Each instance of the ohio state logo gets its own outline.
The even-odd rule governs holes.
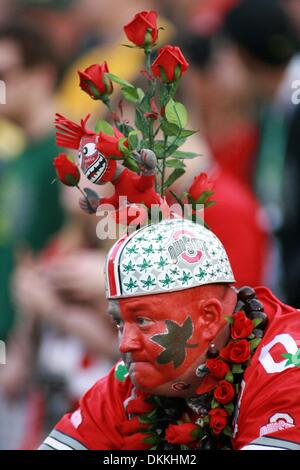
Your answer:
[[[168,247],[168,251],[171,258],[177,263],[179,256],[189,264],[197,263],[201,259],[202,255],[201,246],[201,242],[194,236],[193,232],[183,229],[174,232],[172,236],[175,241]]]
[[[276,413],[269,418],[269,422],[265,425],[260,428],[260,437],[290,428],[295,426],[295,423],[293,418],[287,413]]]

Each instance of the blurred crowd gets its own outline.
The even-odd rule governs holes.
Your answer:
[[[96,117],[105,117],[105,111],[99,102],[93,101],[79,89],[76,71],[95,63],[108,62],[111,72],[129,81],[137,80],[144,61],[141,51],[124,48],[123,26],[139,11],[157,9],[162,26],[161,43],[180,45],[191,66],[180,83],[179,98],[189,109],[189,128],[199,130],[186,144],[188,150],[199,152],[202,156],[188,161],[187,173],[172,188],[179,194],[188,188],[197,174],[206,171],[214,182],[216,204],[207,210],[205,221],[224,243],[234,270],[238,285],[267,285],[287,303],[300,308],[300,246],[298,236],[300,228],[300,107],[293,98],[296,83],[300,78],[300,2],[296,0],[176,0],[176,9],[172,0],[43,0],[0,0],[0,79],[6,84],[6,104],[0,104],[0,338],[7,344],[6,365],[0,365],[0,449],[35,449],[63,413],[75,409],[78,398],[118,360],[116,331],[106,313],[103,273],[105,255],[114,240],[100,241],[96,235],[97,217],[87,215],[79,209],[79,191],[52,182],[55,177],[52,162],[58,151],[55,145],[54,116],[56,111],[77,121],[91,111]],[[82,187],[93,187],[82,175]],[[101,188],[102,194],[111,189],[106,185]]]

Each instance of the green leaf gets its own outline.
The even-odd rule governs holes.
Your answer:
[[[150,444],[154,445],[159,443],[159,437],[156,435],[152,435],[143,439],[144,443],[148,444],[152,445]]]
[[[198,131],[184,129],[184,130],[181,131],[180,137],[186,138],[198,132]]]
[[[79,182],[80,178],[80,174],[79,177],[75,177],[71,174],[67,174],[64,176],[64,180],[65,184],[69,185],[70,186],[77,186]]]
[[[137,88],[137,92],[139,97],[139,101],[142,102],[143,98],[144,100],[145,95],[144,91],[140,88]]]
[[[182,161],[175,159],[168,159],[170,160],[166,160],[166,166],[168,167],[184,169],[185,167],[184,163]]]
[[[226,374],[225,379],[225,380],[231,383],[233,383],[234,379],[233,375],[231,371],[230,371]]]
[[[135,123],[136,127],[142,132],[143,136],[147,135],[148,137],[149,129],[149,125],[148,120],[144,117],[144,113],[138,107],[136,110]]]
[[[214,398],[211,403],[211,408],[214,409],[219,407],[220,406],[220,402],[219,404]]]
[[[99,119],[96,124],[95,128],[95,132],[97,133],[102,132],[107,135],[113,136],[114,134],[114,132],[112,126],[106,121],[102,119]]]
[[[119,141],[118,142],[118,147],[121,152],[125,155],[129,154],[129,149],[124,144],[127,139],[124,136],[122,139],[121,137]]]
[[[233,324],[233,320],[234,322],[233,318],[227,315],[225,317],[226,321],[230,324]]]
[[[130,86],[125,86],[121,88],[121,92],[124,98],[128,101],[135,104],[140,101],[140,97],[138,91],[135,87]]]
[[[263,320],[262,318],[257,318],[253,320],[252,321],[252,322],[254,326],[255,329]]]
[[[164,158],[164,141],[159,141],[161,140],[154,142],[154,151],[158,159],[160,159]]]
[[[185,170],[183,169],[178,169],[176,168],[171,174],[168,178],[164,185],[163,189],[165,190],[170,187],[173,183],[185,173]]]
[[[126,155],[123,162],[123,165],[128,168],[137,173],[139,172],[139,167],[136,161],[133,156],[129,155]]]
[[[107,73],[106,75],[115,83],[116,83],[122,86],[123,87],[130,87],[135,88],[131,83],[111,73]]]
[[[215,205],[215,201],[208,201],[210,202],[205,202],[204,204],[204,208],[207,209],[212,206]]]
[[[182,131],[181,130],[177,125],[169,123],[168,121],[164,120],[163,121],[161,127],[162,131],[168,136],[178,136],[180,135]]]
[[[173,153],[173,156],[179,159],[192,159],[200,156],[202,155],[192,152],[187,152],[178,150]]]
[[[234,407],[233,403],[230,403],[224,406],[224,407],[229,416],[233,414],[231,413],[233,413],[235,408]]]
[[[128,137],[129,133],[134,130],[135,130],[135,128],[129,125],[124,123],[125,122],[121,122],[118,127],[119,131],[124,134],[124,136]]]
[[[208,198],[214,194],[214,192],[212,191],[203,191],[202,193],[195,202],[197,203],[195,204],[204,204]]]
[[[155,422],[157,418],[156,413],[157,415],[157,409],[153,409],[150,413],[140,415],[139,417],[139,421],[142,423],[148,423]]]
[[[181,444],[180,447],[181,450],[189,450],[189,447],[185,445]]]
[[[245,372],[244,371],[243,366],[242,368],[241,364],[233,364],[231,368],[233,374],[237,374]]]
[[[182,129],[186,126],[187,122],[187,118],[188,116],[187,111],[185,107],[182,103],[176,102],[172,99],[170,99],[166,106],[165,111],[165,116],[168,122],[172,124],[174,124],[181,129]]]
[[[250,344],[250,350],[252,351],[260,344],[261,340],[261,338],[256,338],[252,340],[251,340],[249,344]]]
[[[128,134],[128,138],[129,148],[133,150],[138,150],[139,146],[139,144],[138,131],[132,131]]]

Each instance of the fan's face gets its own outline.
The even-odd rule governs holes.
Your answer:
[[[199,379],[196,375],[197,366],[201,363],[208,344],[203,340],[198,319],[198,310],[195,306],[196,302],[190,302],[186,291],[124,299],[110,302],[110,312],[119,327],[119,347],[130,376],[134,384],[143,391],[170,396],[187,396],[193,394],[199,383]]]
[[[78,155],[79,161],[80,166],[83,172],[92,183],[99,184],[100,181],[107,168],[108,164],[107,160],[96,147],[97,140],[97,136],[91,136],[89,137],[84,137],[81,139],[79,151]]]

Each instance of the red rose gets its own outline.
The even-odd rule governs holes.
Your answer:
[[[149,425],[145,423],[141,423],[138,416],[136,416],[131,419],[125,421],[116,427],[121,434],[126,435],[131,435],[140,431],[142,431],[148,428],[150,426]]]
[[[225,380],[221,380],[223,381],[220,381],[214,392],[214,396],[215,400],[222,404],[226,404],[232,401],[234,397],[235,393],[235,392],[234,388],[231,383],[230,383]]]
[[[77,165],[70,161],[65,153],[61,153],[54,159],[53,163],[58,177],[61,182],[68,186],[77,186],[79,182],[80,178],[80,171]]]
[[[169,82],[171,82],[183,75],[187,69],[189,65],[183,55],[179,47],[169,45],[160,49],[158,55],[156,59],[151,66],[152,70],[154,76],[162,78],[163,80],[165,79]],[[179,72],[176,71],[179,70]]]
[[[254,328],[252,321],[248,318],[247,317],[244,312],[240,311],[233,315],[233,323],[231,329],[231,335],[233,339],[236,339],[245,338],[251,334]]]
[[[105,63],[92,65],[87,68],[83,72],[79,71],[78,72],[80,79],[80,87],[94,99],[97,100],[102,99],[102,97],[106,95],[110,95],[113,91],[113,85],[111,80],[106,75],[106,73],[109,73],[108,67],[106,61]]]
[[[134,19],[123,27],[126,35],[128,39],[136,45],[142,47],[151,45],[155,43],[157,39],[158,35],[157,22],[157,11],[142,11],[134,16]]]
[[[192,184],[189,189],[189,193],[192,198],[196,202],[203,192],[209,191],[213,191],[214,187],[214,182],[209,180],[207,173],[203,172],[202,172],[197,176],[195,177]],[[209,202],[210,197],[205,201]]]
[[[221,431],[226,427],[227,423],[227,418],[228,416],[225,410],[226,409],[221,408],[217,407],[219,408],[212,409],[209,413],[210,422],[210,426],[212,430],[212,432],[216,435],[220,434]]]
[[[142,433],[138,433],[130,436],[125,436],[123,440],[123,445],[122,450],[147,450],[151,448],[154,444],[154,442],[152,443],[147,443],[146,444],[145,439],[153,437],[151,434]]]
[[[217,378],[219,380],[224,378],[228,372],[229,371],[229,367],[225,362],[221,360],[216,358],[217,359],[208,359],[206,362],[206,366],[209,370],[212,376]]]
[[[141,414],[148,413],[154,409],[156,405],[150,403],[145,401],[145,398],[141,396],[141,397],[134,399],[129,401],[127,408],[127,413],[130,414]]]
[[[169,425],[166,431],[166,440],[171,444],[187,444],[192,442],[196,440],[198,436],[198,432],[199,430],[198,426],[192,423],[184,423],[177,425]]]
[[[97,149],[106,157],[114,156],[117,157],[123,157],[123,154],[119,147],[119,146],[121,139],[124,139],[124,135],[115,128],[114,129],[114,134],[113,136],[105,134],[101,132],[100,131],[99,138],[97,145]],[[124,145],[128,147],[128,144],[126,140],[124,140]]]
[[[239,341],[234,342],[234,341],[230,342],[226,347],[221,350],[220,355],[223,358],[229,362],[238,363],[243,363],[247,361],[250,357],[250,346],[248,341],[244,339]]]

